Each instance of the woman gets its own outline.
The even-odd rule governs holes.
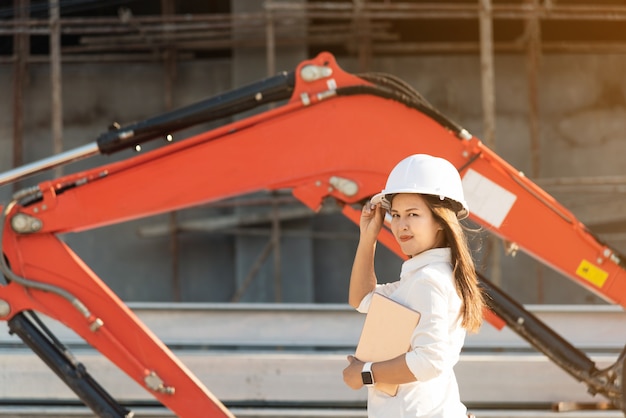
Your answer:
[[[458,387],[453,369],[459,358],[466,331],[476,332],[482,323],[483,297],[478,285],[470,250],[459,220],[467,216],[468,210],[464,199],[461,180],[456,168],[445,159],[417,153],[399,162],[389,175],[385,189],[374,197],[363,209],[360,222],[360,237],[350,278],[349,303],[360,312],[367,312],[373,292],[380,293],[419,312],[422,316],[411,338],[409,352],[396,358],[374,363],[365,363],[352,356],[348,356],[349,364],[344,371],[344,382],[354,390],[368,384],[368,418],[416,417],[423,418],[463,418],[467,416],[467,409],[460,400]],[[377,236],[382,226],[386,210],[391,215],[390,228],[401,249],[410,258],[402,264],[400,280],[386,284],[377,284],[374,263]],[[399,384],[397,395],[391,396],[375,389],[371,381]]]

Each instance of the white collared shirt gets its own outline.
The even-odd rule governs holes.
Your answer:
[[[458,387],[453,368],[458,361],[465,336],[465,331],[461,326],[459,315],[462,302],[456,291],[451,264],[451,252],[449,248],[435,248],[419,254],[403,263],[399,281],[377,285],[375,291],[417,311],[422,315],[411,339],[411,349],[406,355],[406,363],[418,381],[400,385],[396,396],[392,397],[371,387],[368,388],[368,418],[464,418],[467,414],[466,407],[460,402]],[[367,313],[373,292],[364,297],[358,308],[358,312]]]

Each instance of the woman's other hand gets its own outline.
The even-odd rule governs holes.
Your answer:
[[[363,387],[363,383],[361,373],[364,363],[354,357],[354,356],[350,355],[347,357],[349,364],[343,371],[343,378],[345,383],[352,389],[357,390]]]

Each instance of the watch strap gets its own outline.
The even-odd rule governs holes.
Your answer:
[[[372,370],[372,362],[366,362],[363,367],[362,370],[361,374],[362,380],[364,385],[369,386],[374,385],[375,382]]]

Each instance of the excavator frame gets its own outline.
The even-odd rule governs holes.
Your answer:
[[[523,251],[611,303],[626,306],[625,258],[594,236],[571,212],[456,123],[441,114],[405,82],[385,73],[353,75],[341,69],[332,54],[326,52],[299,64],[293,72],[283,73],[183,108],[124,126],[116,126],[101,134],[93,143],[0,174],[0,186],[45,170],[99,154],[110,154],[170,135],[192,126],[228,118],[256,108],[256,113],[202,133],[117,162],[56,178],[16,192],[11,201],[2,206],[0,222],[1,268],[5,281],[0,288],[0,318],[99,416],[127,417],[133,414],[114,400],[67,351],[36,317],[39,312],[68,326],[179,417],[233,417],[232,413],[174,355],[58,236],[199,205],[251,192],[288,189],[304,204],[317,212],[325,199],[334,199],[341,205],[343,214],[358,225],[361,205],[384,186],[386,176],[397,161],[416,152],[444,157],[454,164],[461,174],[473,221],[508,243],[511,249]],[[488,300],[487,321],[499,329],[506,325],[577,380],[584,382],[590,393],[603,395],[619,410],[626,412],[624,383],[626,350],[608,368],[598,369],[594,362],[481,275],[480,280]],[[398,255],[403,256],[386,227],[378,239]],[[542,226],[543,234],[537,234],[527,225],[529,220]]]

